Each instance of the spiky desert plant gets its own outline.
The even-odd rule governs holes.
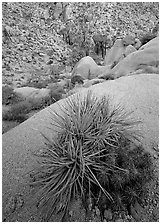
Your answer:
[[[126,146],[126,141],[131,142],[138,141],[138,137],[133,127],[139,123],[133,120],[130,113],[126,113],[123,108],[119,105],[111,107],[109,97],[96,97],[90,90],[84,97],[78,94],[66,99],[65,105],[61,105],[61,113],[57,113],[56,111],[51,111],[51,118],[52,120],[51,131],[54,126],[53,133],[55,137],[51,140],[44,136],[46,140],[46,146],[42,153],[38,154],[38,159],[39,165],[35,171],[33,184],[37,185],[41,185],[39,201],[38,205],[40,206],[45,214],[45,218],[49,219],[52,214],[61,210],[64,218],[64,216],[69,207],[71,201],[78,196],[84,201],[89,197],[97,197],[97,191],[95,194],[95,188],[102,192],[110,202],[114,201],[111,192],[113,191],[107,186],[114,186],[116,179],[120,179],[119,184],[121,187],[124,181],[122,179],[129,181],[130,173],[127,167],[119,166],[118,157],[119,149]],[[115,191],[120,187],[116,186]],[[113,181],[113,185],[109,184]]]
[[[137,202],[142,204],[146,196],[147,190],[147,183],[153,180],[153,164],[150,153],[146,152],[142,145],[137,145],[125,138],[120,139],[118,147],[114,149],[116,157],[115,158],[115,166],[120,168],[116,171],[115,169],[111,170],[110,175],[107,176],[107,172],[102,172],[103,175],[98,179],[104,188],[109,190],[107,191],[112,195],[113,199],[112,203],[106,198],[102,205],[101,198],[101,196],[98,204],[102,209],[105,203],[106,207],[110,207],[113,211],[125,209],[129,209],[130,205],[134,205]],[[126,170],[126,172],[121,172],[121,170]],[[102,181],[106,179],[106,181]]]

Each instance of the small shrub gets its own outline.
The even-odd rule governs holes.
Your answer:
[[[14,121],[22,122],[26,120],[27,119],[27,115],[26,114],[30,112],[32,109],[32,105],[31,103],[26,101],[21,101],[23,102],[20,102],[16,104],[11,106],[10,110],[4,113],[2,117],[3,120]]]
[[[12,87],[8,86],[3,86],[2,89],[2,104],[4,105],[13,104],[18,102],[22,100],[14,91]]]
[[[150,33],[147,33],[142,37],[140,41],[141,41],[142,45],[144,45],[150,41],[158,35],[156,34],[155,34],[148,32]]]
[[[51,105],[51,104],[56,102],[54,98],[53,99],[51,95],[48,96],[44,98],[38,99],[33,99],[28,101],[30,102],[32,106],[32,110],[37,110],[42,109],[50,105]]]
[[[62,94],[65,93],[63,89],[60,87],[54,90],[51,90],[50,95],[44,98],[30,99],[22,101],[19,102],[14,105],[11,106],[9,111],[3,113],[2,118],[3,120],[14,121],[22,122],[28,118],[27,114],[33,110],[37,110],[42,109],[54,103],[62,98]]]
[[[62,99],[62,94],[65,94],[65,92],[63,88],[59,86],[54,89],[51,88],[50,91],[51,89],[50,94],[50,101],[51,99],[50,103],[51,102],[50,104],[55,102],[61,99]]]
[[[35,171],[32,175],[34,175],[33,185],[40,185],[38,205],[42,210],[45,215],[45,220],[49,219],[53,213],[62,212],[62,219],[64,218],[69,206],[73,199],[80,197],[87,209],[86,200],[92,198],[99,207],[103,209],[102,202],[102,198],[105,197],[104,203],[113,209],[120,208],[128,205],[136,200],[141,196],[144,189],[144,184],[151,179],[151,163],[149,154],[145,153],[143,148],[135,144],[139,136],[134,130],[134,126],[140,123],[135,121],[130,117],[131,113],[126,113],[119,105],[114,108],[110,108],[109,99],[104,97],[100,99],[88,92],[87,96],[83,97],[79,95],[67,99],[65,105],[61,107],[62,115],[54,111],[51,112],[53,121],[52,125],[56,127],[58,131],[57,135],[51,140],[45,137],[46,141],[46,146],[42,153],[37,154],[39,164]]]
[[[83,84],[84,83],[83,79],[81,75],[75,75],[71,78],[71,82],[74,86],[77,82],[79,84]]]
[[[70,56],[69,56],[67,61],[66,64],[71,66],[74,67],[77,62],[82,58],[86,56],[85,53],[84,49],[80,48],[82,47],[77,46],[72,48],[72,52],[70,54]]]
[[[40,88],[45,88],[49,85],[48,84],[52,83],[56,83],[58,81],[58,77],[52,76],[50,78],[43,80],[40,79],[40,77],[34,78],[29,79],[26,83],[22,85],[22,87],[29,86],[27,87],[32,87],[42,89]]]
[[[47,82],[32,82],[34,83],[30,83],[28,86],[37,88],[41,89],[42,88],[46,88],[48,84]]]

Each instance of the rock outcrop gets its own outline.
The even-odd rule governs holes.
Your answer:
[[[3,135],[2,139],[3,145],[2,151],[3,171],[3,220],[7,221],[18,222],[22,221],[25,222],[41,222],[42,220],[41,213],[38,211],[34,202],[36,199],[35,193],[38,189],[32,189],[28,183],[30,178],[28,172],[34,168],[35,164],[35,159],[32,154],[40,150],[44,147],[44,139],[41,133],[42,133],[50,139],[52,139],[56,130],[56,126],[52,125],[52,131],[48,128],[51,127],[52,115],[51,110],[55,110],[57,113],[62,114],[61,105],[63,106],[66,100],[65,98],[38,113],[23,123]],[[142,122],[139,126],[135,127],[142,135],[141,141],[145,147],[145,150],[151,151],[153,154],[152,147],[158,144],[159,130],[159,79],[158,75],[150,74],[146,74],[140,75],[126,77],[122,77],[119,79],[109,81],[93,86],[88,89],[84,88],[80,93],[82,97],[86,95],[88,90],[91,90],[98,97],[105,96],[110,97],[110,106],[116,105],[119,103],[123,106],[126,111],[134,111],[133,118]],[[12,205],[7,207],[8,203],[13,199],[20,195],[23,204],[22,207],[16,207],[14,199],[13,202],[14,210]],[[50,221],[60,221],[57,216],[53,216]],[[71,97],[78,96],[76,94]]]
[[[128,45],[125,50],[125,54],[124,52],[125,57],[126,57],[130,54],[136,51],[136,48],[131,45]]]
[[[88,80],[84,80],[84,82],[83,87],[87,88],[93,85],[101,83],[107,81],[105,79],[101,79],[95,78],[96,79]]]
[[[72,77],[76,75],[80,75],[84,80],[88,79],[90,80],[98,77],[98,75],[103,74],[110,69],[110,66],[108,65],[104,66],[100,66],[96,64],[96,63],[91,57],[87,56],[85,57],[83,57],[75,66],[72,72]]]
[[[139,50],[129,54],[129,55],[122,60],[113,68],[109,71],[108,70],[104,76],[98,76],[102,78],[103,77],[107,79],[113,77],[114,79],[118,78],[122,76],[130,75],[137,71],[139,69],[144,69],[148,66],[158,67],[159,65],[159,37],[157,37],[155,38],[140,48]]]
[[[155,38],[146,44],[142,46],[137,51],[134,46],[138,44],[137,49],[140,44],[135,42],[135,39],[130,36],[128,36],[123,39],[117,39],[115,43],[108,53],[105,58],[105,66],[98,66],[94,60],[88,56],[81,59],[75,66],[72,73],[72,77],[76,75],[80,75],[84,80],[89,79],[101,78],[110,79],[114,79],[118,78],[122,76],[130,75],[134,73],[137,74],[146,72],[146,66],[152,66],[155,68],[150,70],[152,73],[155,72],[157,66],[158,68],[159,60],[159,37]]]
[[[14,92],[19,96],[25,100],[31,99],[30,100],[42,99],[48,97],[50,93],[50,89],[46,89],[46,88],[39,89],[32,87],[20,87],[22,88],[18,88],[14,89]]]
[[[83,79],[90,79],[95,78],[95,71],[97,70],[98,66],[96,63],[91,57],[87,56],[88,57],[83,57],[75,66],[72,72],[72,76],[77,75],[77,74],[81,75]]]
[[[121,39],[117,39],[114,44],[113,46],[108,53],[105,58],[105,65],[113,66],[113,65],[118,63],[118,62],[124,58],[125,47],[123,43],[123,40]]]

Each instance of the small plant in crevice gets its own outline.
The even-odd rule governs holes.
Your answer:
[[[49,220],[53,213],[61,212],[63,220],[69,208],[71,202],[79,196],[87,209],[86,203],[87,199],[94,199],[94,203],[98,205],[102,211],[106,207],[110,207],[113,209],[121,209],[129,203],[133,203],[135,199],[141,196],[139,192],[143,190],[145,181],[146,183],[151,177],[151,169],[150,156],[146,154],[141,146],[137,146],[140,136],[134,127],[140,123],[131,118],[132,113],[128,113],[119,105],[111,107],[110,101],[109,97],[97,97],[90,90],[84,97],[78,94],[66,99],[65,104],[61,106],[61,112],[60,114],[55,111],[51,111],[52,126],[56,129],[53,133],[54,136],[52,140],[44,136],[46,146],[42,152],[37,154],[38,162],[37,168],[33,171],[34,179],[31,184],[40,187],[38,201],[38,207],[41,208],[46,220]]]

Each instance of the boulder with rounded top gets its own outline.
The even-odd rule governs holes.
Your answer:
[[[85,56],[87,57],[83,57],[75,66],[72,72],[72,76],[77,75],[77,74],[81,75],[83,79],[90,79],[95,78],[95,71],[97,70],[98,66],[94,60],[89,56]]]
[[[125,54],[126,58],[130,53],[132,53],[136,51],[136,48],[131,45],[128,45],[125,50]]]
[[[112,48],[111,48],[109,52],[106,56],[105,59],[105,65],[110,65],[112,66],[113,64],[117,64],[118,62],[124,58],[125,48],[124,43],[123,45],[123,40],[121,39],[117,39],[114,44]]]
[[[20,87],[22,88],[18,88],[14,89],[14,92],[21,97],[25,99],[42,99],[48,97],[50,93],[50,89],[46,89],[46,88],[39,89],[32,87]]]

